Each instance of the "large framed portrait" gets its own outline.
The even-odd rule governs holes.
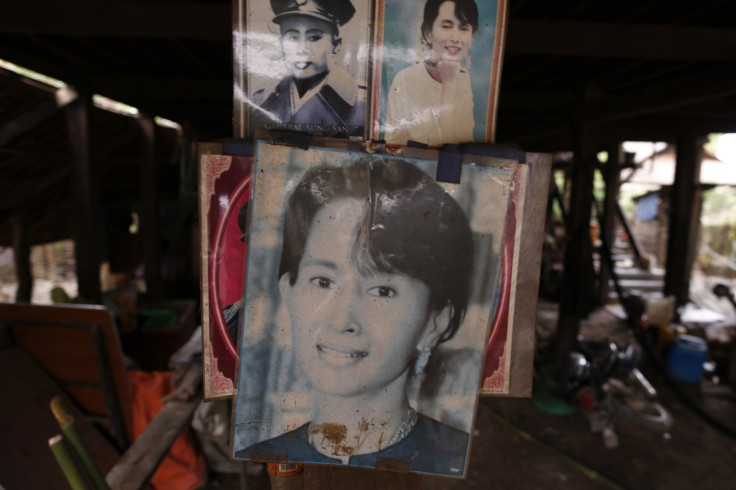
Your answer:
[[[411,141],[435,147],[448,143],[455,144],[475,141],[490,142],[494,141],[496,110],[506,19],[506,0],[384,0],[378,2],[376,10],[376,55],[374,64],[371,139],[384,140],[390,145],[405,145]]]
[[[245,258],[247,254],[247,229],[248,205],[252,191],[251,182],[253,162],[253,157],[206,154],[200,156],[199,180],[200,184],[201,270],[203,362],[204,399],[232,398],[238,358],[237,334],[240,324]]]
[[[257,129],[296,131],[329,137],[364,139],[367,131],[371,42],[372,1],[356,0],[238,0],[235,5],[234,46],[234,136],[251,137]]]
[[[511,159],[465,154],[460,184],[436,182],[437,151],[432,158],[365,153],[313,146],[305,150],[258,140],[256,148],[243,312],[240,336],[240,361],[234,407],[232,449],[235,460],[339,464],[461,477],[465,474],[486,346],[499,301],[502,257],[510,214],[524,202],[527,166]]]

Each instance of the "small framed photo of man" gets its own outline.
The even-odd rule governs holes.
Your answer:
[[[506,0],[381,0],[377,8],[376,60],[373,84],[371,139],[384,139],[388,145],[405,145],[410,141],[437,147],[447,143],[490,142],[494,140],[497,99],[506,16]]]
[[[466,471],[488,328],[496,310],[499,291],[499,267],[508,217],[527,167],[507,159],[464,164],[459,185],[436,182],[437,160],[410,158],[322,148],[301,149],[258,141],[257,145],[240,352],[237,393],[234,405],[233,458],[246,460],[346,465],[462,477]]]
[[[364,139],[366,131],[368,88],[368,65],[370,49],[372,2],[356,0],[239,0],[240,22],[235,25],[234,45],[235,85],[234,89],[235,137],[249,137],[259,129],[298,131],[322,136],[342,138],[355,137]]]

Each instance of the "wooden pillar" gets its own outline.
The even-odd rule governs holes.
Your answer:
[[[87,92],[80,91],[80,97],[65,107],[72,159],[74,196],[75,240],[75,257],[77,272],[79,295],[92,303],[99,303],[101,299],[100,272],[101,242],[98,212],[99,204],[94,174],[91,165],[89,124],[91,101],[91,95]]]
[[[25,206],[21,206],[13,217],[12,223],[13,227],[13,246],[16,275],[18,285],[15,302],[30,303],[32,298],[32,293],[33,281],[30,258],[31,248],[31,244],[27,211]]]
[[[144,263],[145,267],[146,295],[149,299],[158,299],[162,298],[160,239],[158,217],[157,182],[157,171],[155,147],[155,122],[152,117],[141,113],[139,120],[142,136],[142,143],[140,165],[141,211],[140,220]]]
[[[601,229],[601,239],[607,247],[604,246],[600,253],[605,253],[605,249],[612,250],[615,237],[615,227],[618,203],[620,182],[620,171],[623,153],[620,143],[616,143],[608,148],[608,160],[605,165],[603,171],[606,192],[602,208]],[[602,259],[600,267],[598,296],[600,304],[605,304],[608,300],[608,296],[611,288],[609,282],[612,276],[610,271],[607,265],[607,261]]]
[[[567,225],[567,242],[565,246],[565,259],[560,296],[560,312],[557,327],[557,343],[555,347],[556,356],[561,359],[574,347],[580,328],[580,320],[587,315],[591,300],[594,299],[593,284],[593,249],[590,239],[590,214],[593,201],[593,172],[597,164],[598,125],[583,124],[575,127],[575,153],[571,173],[572,187],[570,197],[570,206]]]
[[[666,295],[675,295],[677,305],[685,305],[688,300],[691,271],[696,252],[702,194],[699,185],[699,179],[704,140],[691,134],[678,135],[676,142],[676,166],[675,179],[671,193],[670,214],[664,291]]]

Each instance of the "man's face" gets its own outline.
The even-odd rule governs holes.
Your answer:
[[[329,71],[334,46],[333,27],[327,22],[307,16],[294,15],[287,17],[281,21],[281,43],[284,61],[287,70],[295,78],[299,79],[313,77]]]
[[[427,343],[434,317],[429,307],[430,289],[422,282],[405,274],[376,272],[367,274],[356,266],[353,248],[357,228],[363,219],[364,204],[353,199],[342,199],[333,202],[316,213],[311,226],[295,284],[289,286],[288,275],[282,277],[280,287],[290,314],[294,348],[300,371],[305,373],[318,391],[341,396],[377,394],[407,371],[416,352]]]

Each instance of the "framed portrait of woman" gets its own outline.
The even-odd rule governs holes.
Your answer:
[[[372,2],[357,0],[238,0],[235,5],[234,26],[234,137],[252,137],[257,129],[296,131],[328,137],[364,139],[367,131],[370,44],[371,36]]]
[[[372,116],[371,139],[384,140],[390,145],[405,145],[410,141],[438,148],[447,143],[490,142],[494,140],[496,111],[506,19],[506,0],[380,0],[376,8],[376,51],[372,89]]]
[[[304,149],[257,140],[247,246],[248,252],[242,321],[239,337],[240,361],[234,402],[232,456],[240,460],[345,465],[461,477],[465,475],[489,329],[498,307],[502,257],[510,216],[524,199],[527,167],[514,159],[464,155],[460,184],[436,182],[437,156],[396,156],[314,146]]]

